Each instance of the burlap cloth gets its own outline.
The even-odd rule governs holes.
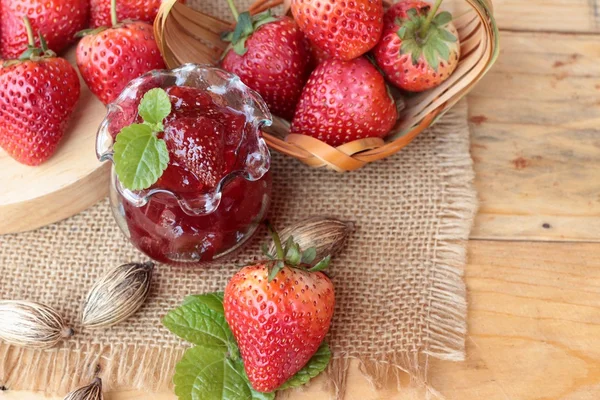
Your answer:
[[[335,259],[331,270],[336,292],[336,308],[329,342],[335,355],[328,375],[338,389],[343,389],[349,358],[360,358],[364,372],[376,382],[397,369],[407,370],[420,380],[426,379],[427,357],[455,360],[463,360],[466,325],[465,285],[462,279],[466,244],[476,207],[466,108],[464,101],[448,113],[437,125],[422,134],[407,148],[395,156],[348,174],[311,169],[288,157],[273,153],[273,203],[270,215],[277,227],[312,215],[327,214],[356,222],[356,228],[344,253]],[[75,328],[77,334],[58,348],[46,351],[32,351],[0,344],[0,384],[10,389],[24,389],[63,393],[87,382],[98,372],[108,387],[129,387],[163,391],[169,387],[175,364],[187,346],[161,326],[160,320],[168,310],[178,305],[186,295],[221,290],[240,264],[258,256],[260,244],[268,239],[263,229],[235,259],[216,263],[206,268],[157,267],[149,300],[137,314],[122,324],[103,330],[82,330],[78,322],[81,303],[92,282],[109,267],[146,258],[128,243],[113,219],[107,200],[65,221],[28,233],[0,236],[0,298],[36,300],[57,308]]]
[[[418,381],[425,382],[428,356],[450,360],[464,360],[464,339],[466,331],[466,303],[463,276],[466,243],[476,208],[472,163],[470,158],[466,106],[464,102],[453,109],[433,128],[423,133],[407,148],[395,156],[348,174],[311,169],[290,158],[273,154],[273,202],[270,217],[278,227],[312,215],[327,214],[355,222],[356,228],[344,253],[337,257],[330,269],[336,290],[336,308],[330,338],[334,359],[328,372],[333,387],[342,393],[350,358],[359,358],[363,371],[375,382],[386,380],[391,372],[408,371]],[[126,262],[145,260],[126,240],[113,219],[106,200],[90,209],[65,221],[28,233],[0,236],[0,298],[36,300],[57,308],[71,323],[78,334],[57,348],[45,351],[32,351],[0,344],[0,384],[9,389],[37,390],[61,394],[87,383],[95,374],[99,374],[108,388],[123,387],[160,391],[169,388],[174,367],[187,345],[161,326],[160,320],[168,310],[178,305],[186,295],[221,290],[239,265],[258,256],[260,244],[268,239],[263,229],[234,259],[215,263],[207,268],[186,269],[161,265],[157,267],[149,300],[137,314],[120,325],[104,330],[82,330],[78,322],[81,303],[91,285],[107,268]],[[188,0],[193,5],[213,15],[227,18],[229,11],[225,1]],[[237,1],[241,10],[248,2]]]

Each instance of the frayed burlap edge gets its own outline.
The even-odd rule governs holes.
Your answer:
[[[465,284],[463,280],[467,241],[477,209],[477,198],[473,185],[474,175],[472,161],[469,155],[469,135],[447,135],[442,132],[469,131],[466,117],[466,100],[455,106],[462,109],[449,113],[432,128],[436,133],[436,155],[442,160],[444,184],[442,196],[443,205],[439,214],[440,222],[435,237],[437,250],[434,259],[429,261],[428,271],[432,284],[429,296],[430,301],[424,349],[416,349],[413,353],[384,353],[367,359],[357,354],[335,354],[328,370],[328,378],[335,399],[342,399],[345,393],[347,374],[352,360],[357,360],[361,372],[375,388],[393,378],[400,389],[402,373],[410,374],[411,384],[425,387],[428,397],[440,397],[439,393],[427,385],[428,357],[452,361],[464,361],[465,355],[466,316],[467,309]],[[122,387],[152,391],[168,390],[172,387],[171,380],[175,365],[186,350],[153,346],[128,346],[88,344],[76,349],[66,348],[41,351],[31,350],[0,344],[0,375],[5,381],[0,384],[8,388],[25,387],[35,391],[64,394],[76,387],[86,384],[97,375],[103,378],[107,389]]]

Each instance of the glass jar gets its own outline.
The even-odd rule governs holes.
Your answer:
[[[160,188],[132,191],[123,187],[117,177],[113,163],[110,191],[110,201],[115,218],[120,228],[137,248],[158,262],[174,264],[195,264],[216,259],[234,251],[251,237],[266,214],[270,202],[271,180],[269,171],[271,155],[261,134],[261,128],[272,123],[271,114],[261,97],[242,83],[237,76],[210,66],[186,64],[173,70],[153,71],[131,82],[114,102],[108,106],[108,112],[98,131],[96,147],[97,157],[102,161],[113,161],[113,150],[114,138],[122,128],[135,122],[138,117],[138,106],[142,97],[148,90],[158,87],[165,89],[174,86],[192,87],[209,95],[214,105],[236,111],[245,117],[243,132],[234,145],[235,150],[232,171],[227,173],[212,190],[193,194]]]

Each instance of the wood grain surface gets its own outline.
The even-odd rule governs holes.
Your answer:
[[[470,246],[466,278],[469,291],[469,331],[466,363],[453,363],[430,360],[431,385],[449,400],[599,400],[600,396],[600,25],[598,0],[494,0],[496,14],[502,30],[502,54],[497,65],[469,97],[473,155],[481,204]],[[385,400],[424,399],[426,394],[405,384],[398,391],[394,381],[377,391],[360,375],[357,364],[352,366],[346,400]],[[304,390],[286,395],[290,399],[323,400],[331,397],[320,379]],[[108,400],[175,400],[173,395],[125,391],[106,395]],[[0,394],[6,400],[43,399],[38,395],[8,391]]]
[[[69,127],[56,152],[49,160],[40,166],[32,167],[20,164],[11,158],[4,150],[0,149],[0,234],[26,231],[50,224],[71,216],[91,206],[108,195],[109,170],[111,166],[107,163],[102,164],[98,161],[95,153],[96,131],[106,113],[104,105],[92,95],[81,78],[81,93],[78,105],[70,122]],[[73,65],[75,61],[75,50],[71,49],[66,56]]]

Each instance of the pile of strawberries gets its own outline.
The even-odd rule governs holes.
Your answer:
[[[84,80],[92,92],[105,104],[114,100],[129,81],[151,70],[165,67],[153,35],[152,24],[162,0],[119,0],[118,4],[113,0],[0,0],[0,45],[2,60],[0,70],[0,146],[13,158],[26,165],[39,165],[52,156],[65,132],[80,95],[80,83],[75,69],[64,58],[57,57],[81,36],[77,51],[77,65]]]
[[[243,82],[261,94],[274,114],[292,121],[291,133],[312,136],[333,146],[368,137],[386,137],[398,119],[397,107],[385,81],[406,92],[420,92],[434,88],[450,77],[458,65],[460,53],[457,31],[448,12],[438,13],[442,0],[437,0],[433,6],[421,0],[401,0],[385,11],[381,0],[292,0],[291,9],[294,19],[286,16],[276,18],[267,13],[252,17],[246,12],[239,15],[232,2],[228,0],[237,21],[235,30],[225,37],[231,44],[222,61],[223,68],[240,76]]]

